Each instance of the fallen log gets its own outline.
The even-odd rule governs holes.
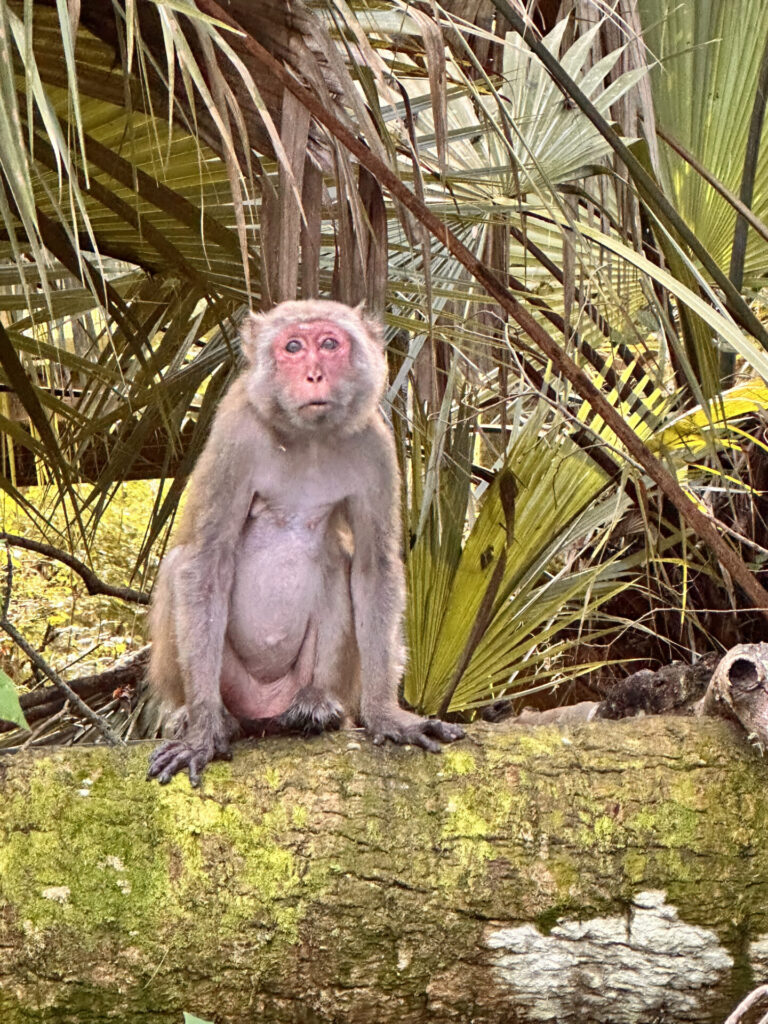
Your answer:
[[[145,782],[147,743],[120,749],[85,747],[0,757],[0,1018],[5,1022],[181,1022],[184,1010],[220,1024],[253,1020],[282,1022],[575,1022],[718,1024],[768,971],[768,766],[733,723],[718,719],[644,718],[567,727],[478,724],[467,739],[435,757],[416,750],[377,748],[358,732],[238,744],[233,762],[211,765],[199,791],[179,776],[167,788]]]

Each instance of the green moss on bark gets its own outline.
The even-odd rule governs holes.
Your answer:
[[[294,1021],[295,992],[303,993],[309,1019],[420,1020],[426,994],[458,971],[463,979],[453,1019],[491,1020],[497,990],[483,938],[486,921],[510,925],[533,921],[545,932],[560,919],[619,913],[639,889],[663,889],[683,919],[713,929],[734,952],[751,936],[768,932],[768,855],[762,842],[768,814],[765,765],[720,723],[647,722],[562,730],[477,727],[470,741],[433,758],[417,750],[379,748],[344,734],[307,741],[289,739],[240,746],[233,762],[211,765],[198,792],[182,777],[163,787],[144,781],[147,746],[125,750],[79,749],[6,760],[0,805],[0,947],[11,952],[0,966],[0,1007],[5,1021],[97,1021],[114,1012],[150,1021],[178,1021],[183,1007],[225,1022],[259,1014],[264,1021]],[[355,1016],[362,999],[370,1009],[369,1017]]]

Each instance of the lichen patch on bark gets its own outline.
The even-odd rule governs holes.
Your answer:
[[[610,1020],[615,1024],[629,1024],[656,1019],[690,1020],[706,1015],[712,991],[726,980],[734,962],[714,932],[680,921],[676,909],[665,902],[665,893],[650,891],[637,894],[624,914],[578,921],[561,920],[545,935],[531,924],[499,929],[487,927],[483,941],[494,951],[493,970],[500,984],[508,986],[526,1019],[537,1024],[576,1024],[586,1019]]]

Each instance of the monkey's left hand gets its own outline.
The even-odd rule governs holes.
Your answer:
[[[398,707],[394,709],[389,709],[377,715],[365,716],[365,725],[375,744],[380,745],[389,740],[397,744],[418,746],[430,752],[439,753],[442,749],[439,743],[449,743],[465,737],[465,732],[461,726],[436,719],[424,718]]]

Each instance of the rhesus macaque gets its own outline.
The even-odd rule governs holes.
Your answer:
[[[149,775],[164,783],[186,768],[194,786],[209,761],[227,756],[234,736],[284,729],[312,732],[339,727],[347,717],[361,722],[376,742],[409,743],[434,751],[464,734],[460,726],[418,716],[398,706],[397,689],[403,665],[402,622],[405,576],[399,554],[399,478],[393,439],[377,408],[387,373],[380,329],[345,305],[328,301],[286,302],[265,315],[249,315],[241,331],[247,366],[223,399],[192,477],[176,545],[162,562],[153,597],[150,679],[165,699],[180,708],[177,737],[162,744],[151,757]]]

